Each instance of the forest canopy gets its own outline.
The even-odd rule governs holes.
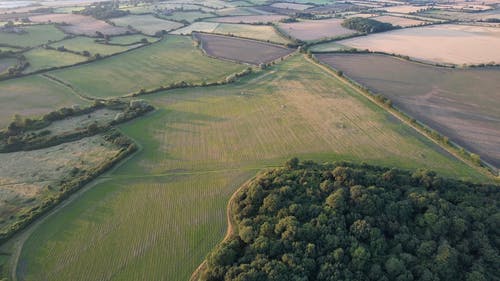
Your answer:
[[[384,23],[373,19],[358,17],[355,17],[346,19],[342,22],[342,26],[351,29],[361,32],[366,33],[373,33],[386,31],[396,28],[392,24],[388,23]]]
[[[345,280],[393,280],[404,281],[417,280],[428,281],[449,280],[460,281],[500,280],[500,258],[499,254],[500,238],[499,186],[477,184],[438,177],[434,172],[423,170],[411,172],[366,165],[356,165],[348,163],[320,164],[309,162],[299,163],[298,159],[291,159],[284,168],[263,172],[242,188],[230,203],[230,211],[234,233],[208,255],[205,269],[200,274],[202,280]]]

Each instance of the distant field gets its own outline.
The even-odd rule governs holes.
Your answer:
[[[360,49],[366,49],[410,56],[412,58],[433,62],[463,64],[471,64],[495,62],[500,62],[500,52],[497,50],[500,45],[500,29],[492,27],[471,26],[461,25],[442,24],[438,25],[397,30],[339,41],[338,43]]]
[[[409,168],[426,167],[435,169],[444,174],[457,177],[474,177],[475,173],[459,162],[439,153],[426,141],[401,124],[392,121],[385,111],[367,102],[349,88],[319,68],[308,63],[300,56],[295,56],[265,72],[246,78],[236,84],[217,87],[178,90],[147,97],[159,110],[155,113],[121,127],[124,132],[138,141],[145,149],[79,198],[43,223],[30,237],[22,250],[19,271],[25,281],[40,280],[62,281],[75,280],[84,275],[87,281],[108,280],[153,280],[186,281],[211,248],[224,236],[226,226],[225,208],[228,199],[237,187],[263,168],[282,164],[284,160],[293,156],[321,161],[329,161],[342,159],[361,160],[374,164]]]
[[[267,63],[292,53],[294,50],[277,45],[251,40],[237,38],[217,35],[195,33],[194,36],[202,42],[202,47],[208,55],[235,61],[258,65],[261,63]]]
[[[189,22],[192,22],[201,19],[210,17],[214,17],[214,14],[207,13],[196,11],[177,11],[168,15],[162,16],[160,17],[170,20],[178,21],[185,20]]]
[[[397,5],[399,6],[394,6],[379,8],[382,10],[386,10],[384,11],[390,12],[406,14],[413,13],[423,9],[424,9],[428,8],[426,6],[422,6],[402,5]]]
[[[89,103],[80,99],[68,89],[47,79],[37,75],[3,81],[0,82],[0,115],[0,128],[4,128],[11,120],[11,118],[14,114],[27,115],[27,116],[34,115],[44,114],[64,106],[71,106],[75,104],[83,105]]]
[[[120,96],[139,91],[142,87],[147,89],[182,81],[195,82],[222,80],[228,75],[243,70],[244,66],[234,63],[222,61],[204,56],[200,50],[195,47],[191,38],[187,37],[170,35],[160,42],[120,55],[97,61],[87,65],[83,65],[68,69],[51,72],[51,74],[71,84],[78,90],[91,96],[104,97]]]
[[[230,16],[255,15],[265,15],[272,14],[261,10],[250,7],[236,7],[234,8],[229,8],[221,9],[216,11],[216,14],[220,16]]]
[[[96,32],[100,32],[106,35],[113,35],[124,34],[130,31],[126,28],[113,26],[101,20],[96,20],[95,18],[88,16],[71,14],[73,15],[69,16],[66,14],[46,14],[44,15],[33,16],[29,19],[34,22],[45,23],[51,22],[54,23],[63,23],[67,24],[60,27],[63,30],[68,33],[79,35],[96,36]]]
[[[270,6],[280,8],[286,9],[301,10],[305,10],[315,6],[310,5],[293,3],[282,2],[280,3],[275,3]]]
[[[138,45],[128,46],[124,46],[108,45],[95,42],[96,38],[80,37],[76,37],[70,39],[64,40],[50,45],[55,48],[64,46],[66,49],[77,52],[81,52],[88,51],[92,55],[99,54],[104,56],[109,55],[116,53],[122,52]]]
[[[1,58],[0,61],[0,73],[2,73],[8,70],[11,66],[15,66],[17,63],[17,59],[13,58]]]
[[[190,34],[194,31],[203,32],[224,34],[225,35],[232,35],[247,38],[283,44],[289,43],[289,40],[281,36],[272,26],[260,25],[238,24],[223,23],[205,22],[195,22],[193,24],[175,31],[174,30],[173,34]]]
[[[360,54],[356,55],[344,54],[322,54],[317,57],[322,61],[331,65],[335,68],[342,70],[346,75],[391,99],[394,104],[417,119],[429,125],[471,151],[480,155],[482,159],[500,167],[500,100],[497,93],[500,88],[500,68],[480,69],[454,69],[433,67],[381,55]]]
[[[151,37],[140,34],[133,34],[135,35],[131,35],[115,36],[111,37],[109,41],[110,44],[119,44],[130,45],[138,43],[143,39],[146,39],[149,43],[156,42],[160,39],[156,37]]]
[[[123,27],[130,26],[135,29],[140,31],[142,33],[149,35],[155,35],[156,32],[163,31],[167,32],[171,30],[184,26],[180,23],[176,22],[167,20],[163,20],[155,17],[151,15],[131,15],[129,16],[122,17],[111,19],[115,24]]]
[[[236,16],[224,17],[212,19],[210,20],[213,21],[223,23],[261,23],[276,22],[282,19],[287,18],[287,16],[281,15],[249,15],[247,16]]]
[[[37,48],[24,53],[24,55],[30,64],[31,65],[22,72],[27,73],[34,72],[39,70],[75,64],[81,62],[85,61],[89,58],[82,56],[67,52],[62,52],[41,48]]]
[[[473,21],[480,20],[484,20],[493,18],[500,19],[500,8],[496,9],[482,12],[473,12],[475,13],[457,11],[437,10],[430,10],[418,14],[420,15],[432,17],[449,20]]]
[[[341,25],[343,19],[326,19],[324,20],[304,21],[292,23],[287,23],[279,24],[280,28],[287,32],[291,36],[300,40],[305,41],[317,40],[325,38],[332,38],[356,33],[357,32],[343,27]]]
[[[64,38],[65,34],[52,25],[36,25],[27,27],[22,28],[27,32],[21,34],[0,32],[0,44],[4,44],[22,47],[31,47],[40,45],[51,41],[60,40]]]
[[[82,171],[91,169],[117,154],[119,149],[110,143],[106,142],[100,135],[39,150],[8,153],[0,153],[0,195],[3,199],[0,203],[0,230],[5,231],[7,227],[17,220],[19,215],[40,204],[42,200],[51,194],[58,192],[58,182],[71,176],[71,170],[77,168]]]
[[[340,44],[335,41],[331,42],[330,42],[318,44],[311,47],[310,48],[311,51],[314,52],[330,52],[349,49],[351,48],[341,44]]]
[[[377,17],[373,17],[372,19],[382,22],[389,23],[395,26],[407,27],[411,26],[415,26],[422,25],[428,23],[425,21],[412,19],[400,17],[390,16],[379,16]]]

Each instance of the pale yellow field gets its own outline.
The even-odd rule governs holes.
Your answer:
[[[401,13],[406,14],[416,12],[422,9],[428,8],[425,6],[420,6],[404,5],[400,5],[402,6],[397,6],[385,7],[382,9],[388,12]]]
[[[386,23],[389,23],[395,26],[407,27],[411,26],[415,26],[422,25],[428,23],[425,21],[412,19],[400,17],[392,16],[378,16],[371,19]]]
[[[360,37],[339,41],[340,44],[360,49],[366,49],[409,56],[415,59],[434,62],[460,64],[473,64],[495,62],[500,62],[500,29],[492,27],[459,25],[446,24],[440,25],[403,29]]]

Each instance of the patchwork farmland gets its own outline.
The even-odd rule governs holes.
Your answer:
[[[279,25],[279,27],[291,36],[297,39],[304,41],[308,41],[331,38],[339,37],[349,35],[356,33],[357,32],[346,28],[341,26],[342,20],[338,19],[324,19],[326,20],[305,21],[290,23],[284,23]]]
[[[186,280],[212,247],[223,237],[226,226],[225,207],[232,192],[258,170],[277,165],[293,155],[324,161],[345,159],[405,167],[428,167],[447,175],[459,177],[477,177],[476,173],[463,164],[436,150],[433,144],[421,137],[410,133],[408,128],[395,121],[383,110],[367,102],[352,89],[298,55],[270,68],[268,72],[256,74],[233,85],[194,89],[183,89],[161,93],[147,98],[159,109],[156,113],[122,127],[123,131],[141,144],[143,151],[120,167],[101,182],[36,229],[26,243],[21,254],[22,269],[19,273],[25,281],[36,280],[41,277],[55,281],[73,279],[84,274],[91,280],[99,280],[114,276],[123,280],[150,279]],[[108,259],[111,251],[115,258]]]
[[[198,33],[194,33],[193,37],[199,40],[204,51],[210,56],[226,59],[239,62],[257,65],[268,63],[288,55],[294,51],[294,50],[277,45],[251,40],[217,35]]]

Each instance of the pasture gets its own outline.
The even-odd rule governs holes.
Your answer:
[[[360,54],[355,55],[347,54],[321,54],[317,57],[322,61],[344,72],[347,76],[392,100],[393,104],[418,120],[423,122],[462,146],[479,155],[485,160],[496,166],[500,167],[500,116],[500,100],[498,96],[500,68],[472,69],[458,69],[442,68],[420,64],[382,55]]]
[[[210,17],[214,17],[214,14],[197,11],[175,11],[167,15],[163,15],[160,17],[167,19],[167,20],[180,21],[185,20],[189,22],[193,22],[201,19]]]
[[[274,3],[270,6],[278,8],[296,10],[301,11],[314,7],[313,5],[301,4],[285,2],[282,2],[278,3]]]
[[[279,24],[280,28],[291,36],[297,39],[304,41],[311,41],[329,38],[333,38],[353,34],[357,32],[343,27],[340,24],[344,21],[341,19],[326,19],[324,20],[304,21],[289,23],[283,23]]]
[[[96,38],[82,37],[76,37],[74,38],[68,39],[57,42],[50,45],[55,48],[63,47],[68,50],[75,52],[83,53],[85,51],[89,52],[91,56],[92,55],[99,54],[103,56],[111,55],[117,53],[122,52],[134,47],[137,47],[139,44],[129,46],[125,46],[109,45],[96,42]],[[139,38],[136,42],[141,40]]]
[[[226,227],[225,209],[227,201],[235,189],[261,169],[282,164],[284,160],[293,156],[321,161],[329,161],[342,159],[361,160],[375,164],[407,168],[426,167],[435,169],[443,174],[458,177],[476,177],[476,173],[458,161],[436,151],[432,145],[400,123],[387,121],[392,119],[386,112],[370,103],[322,69],[309,63],[301,56],[295,56],[263,72],[257,73],[234,84],[207,88],[183,89],[161,93],[147,97],[159,110],[153,114],[125,125],[120,128],[140,143],[144,149],[87,192],[40,225],[29,238],[22,249],[19,272],[25,281],[36,280],[74,280],[84,275],[87,280],[187,280],[208,252],[224,235]]]
[[[84,65],[77,66],[59,71],[54,71],[50,74],[73,85],[77,90],[90,96],[101,97],[112,97],[121,96],[144,89],[156,88],[162,86],[167,86],[172,83],[184,81],[201,83],[203,81],[210,82],[223,80],[230,74],[242,71],[245,67],[239,64],[219,60],[207,57],[195,46],[191,38],[171,35],[159,42],[122,54]]]
[[[445,24],[397,30],[339,41],[340,44],[360,49],[405,55],[418,60],[441,63],[464,64],[474,64],[494,62],[500,62],[500,52],[498,52],[498,46],[500,46],[500,29],[492,27],[459,25]],[[439,36],[439,40],[435,39]]]
[[[283,19],[287,18],[287,16],[281,15],[249,15],[245,16],[232,16],[210,19],[210,21],[213,21],[221,23],[264,23],[277,22]]]
[[[154,35],[158,32],[166,31],[167,32],[179,28],[183,26],[183,24],[177,22],[166,20],[160,19],[151,15],[128,15],[130,16],[121,17],[110,20],[117,25],[125,27],[130,26],[134,29],[144,34],[149,35]]]
[[[11,67],[16,65],[17,63],[17,59],[13,58],[1,58],[0,61],[0,74],[5,72]]]
[[[216,35],[196,33],[193,36],[201,41],[201,45],[203,49],[208,55],[229,60],[234,61],[257,65],[264,63],[268,63],[292,53],[295,50],[276,45],[252,40]]]
[[[216,29],[220,24],[219,23],[211,22],[195,22],[185,27],[178,29],[172,32],[171,33],[171,34],[182,35],[189,35],[193,32],[214,32]]]
[[[65,35],[58,29],[52,25],[35,25],[31,26],[23,27],[24,33],[12,33],[0,32],[0,44],[5,44],[10,46],[27,47],[32,47],[41,45],[49,42],[63,39]]]
[[[44,14],[42,15],[33,16],[29,18],[32,22],[39,23],[56,23],[63,24],[60,28],[65,32],[70,34],[92,36],[97,36],[97,31],[105,35],[115,35],[124,34],[131,31],[126,28],[113,26],[101,20],[98,20],[90,16],[78,15],[73,14],[69,17],[68,14]]]
[[[3,91],[0,91],[0,127],[3,128],[7,126],[14,114],[18,114],[26,116],[41,115],[57,109],[61,107],[69,107],[75,104],[85,105],[89,102],[80,99],[67,88],[41,76],[31,76],[3,81],[0,82],[0,87]]]
[[[140,34],[135,34],[133,35],[113,36],[108,41],[109,44],[124,45],[134,45],[140,43],[144,39],[145,39],[150,43],[156,42],[160,39],[156,37],[151,37]]]
[[[59,191],[58,186],[59,181],[71,177],[71,171],[76,168],[82,171],[91,169],[117,154],[119,149],[112,144],[107,142],[100,136],[94,136],[77,141],[32,151],[24,151],[0,154],[0,195],[3,199],[0,203],[0,231],[4,231],[21,214],[40,203],[42,199]]]
[[[27,60],[31,64],[22,73],[29,73],[34,72],[40,70],[76,64],[87,60],[87,58],[83,56],[67,52],[59,52],[59,51],[41,48],[36,48],[24,53],[23,53]]]

